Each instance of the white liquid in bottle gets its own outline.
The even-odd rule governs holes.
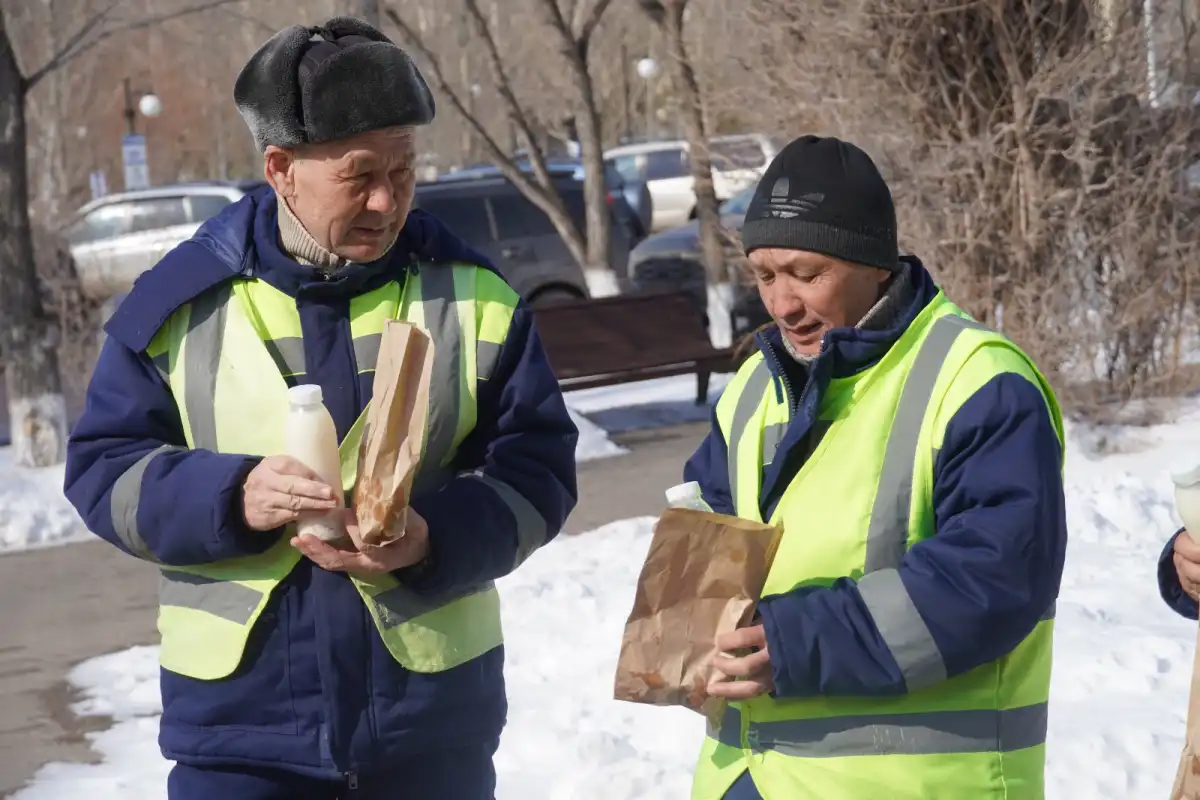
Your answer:
[[[666,497],[669,507],[695,510],[712,513],[711,507],[704,501],[699,483],[694,481],[671,487],[666,492]]]
[[[316,472],[324,483],[331,487],[339,501],[339,507],[330,512],[303,512],[297,522],[297,535],[310,534],[324,541],[334,541],[346,535],[342,517],[342,493],[339,452],[335,425],[323,402],[321,386],[304,383],[289,389],[290,406],[285,428],[286,454],[295,458]]]
[[[1189,465],[1179,465],[1172,472],[1171,476],[1175,486],[1175,498],[1177,510],[1187,531],[1194,541],[1200,543],[1200,464]]]

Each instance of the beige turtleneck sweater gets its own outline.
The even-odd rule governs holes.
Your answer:
[[[314,267],[324,273],[331,274],[345,265],[346,261],[322,246],[311,235],[292,211],[283,197],[278,197],[278,225],[281,245],[285,252],[299,263]]]

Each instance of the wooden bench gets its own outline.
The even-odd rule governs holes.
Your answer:
[[[697,405],[706,404],[711,373],[732,372],[736,370],[732,348],[719,349],[712,346],[703,317],[692,296],[685,291],[666,291],[557,303],[534,308],[535,320],[550,362],[564,390],[584,389],[694,373],[697,377]]]

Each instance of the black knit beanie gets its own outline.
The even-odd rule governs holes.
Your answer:
[[[741,235],[746,254],[763,247],[811,251],[855,263],[892,271],[900,269],[895,209],[889,188],[870,157],[858,147],[834,138],[822,138],[810,135],[794,140],[779,153],[766,170],[749,205]]]
[[[336,17],[314,27],[295,25],[285,28],[260,47],[237,76],[234,91],[235,102],[261,150],[270,145],[286,147],[327,142],[382,128],[429,125],[435,117],[435,100],[422,74],[407,54],[378,29],[353,17]]]

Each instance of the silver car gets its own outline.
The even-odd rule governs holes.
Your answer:
[[[264,185],[263,180],[246,182],[185,184],[107,195],[83,206],[66,228],[65,235],[75,261],[82,290],[90,297],[108,299],[128,292],[136,278],[152,267],[173,248],[192,236],[204,222],[247,194]]]
[[[696,216],[696,202],[687,141],[681,140],[661,140],[622,145],[605,152],[605,161],[628,183],[644,182],[648,186],[653,208],[652,230],[656,232],[684,225]],[[712,160],[714,187],[718,201],[726,201],[756,183],[777,153],[777,146],[770,137],[760,134],[741,134],[715,137],[709,143],[709,153]]]

